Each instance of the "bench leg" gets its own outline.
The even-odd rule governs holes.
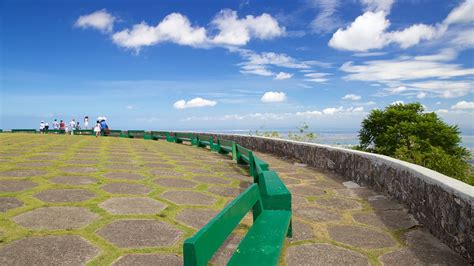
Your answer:
[[[291,233],[293,232],[292,227],[292,220],[291,218],[287,233],[287,237],[290,238],[292,238],[293,234]]]

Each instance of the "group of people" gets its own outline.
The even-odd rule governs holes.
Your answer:
[[[59,122],[55,118],[52,124],[52,130],[64,130],[65,133],[73,135],[75,130],[81,130],[80,122],[73,119],[67,125],[65,121],[61,120]],[[102,134],[107,135],[109,128],[106,121],[106,117],[98,117],[96,123],[92,129],[97,137]],[[48,122],[41,121],[40,126],[40,133],[44,134],[46,131],[50,130]],[[89,116],[84,117],[83,129],[88,130],[89,122]]]

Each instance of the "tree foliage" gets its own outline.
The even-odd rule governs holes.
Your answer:
[[[412,103],[408,104],[396,104],[390,105],[383,110],[373,110],[366,119],[363,120],[361,129],[359,132],[359,139],[360,143],[357,148],[363,150],[386,155],[427,167],[444,174],[461,180],[470,184],[474,184],[474,178],[470,170],[470,165],[466,162],[470,158],[470,154],[468,150],[460,146],[461,139],[460,135],[460,131],[457,126],[449,125],[443,121],[434,112],[428,113],[424,112],[423,106],[419,103]]]

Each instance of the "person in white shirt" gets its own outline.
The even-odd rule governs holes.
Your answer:
[[[97,138],[99,136],[101,132],[101,128],[100,121],[97,121],[96,125],[94,127],[94,131]]]
[[[40,126],[39,130],[40,128],[40,133],[43,134],[44,133],[45,125],[44,121],[41,121]]]
[[[74,131],[76,127],[76,123],[74,117],[70,122],[70,131],[72,136],[74,133]]]
[[[54,119],[53,125],[53,129],[56,130],[60,129],[59,128],[59,122],[58,124],[57,119]]]
[[[87,130],[88,128],[89,120],[88,116],[85,116],[84,119],[84,124],[83,122],[84,128],[85,129]]]

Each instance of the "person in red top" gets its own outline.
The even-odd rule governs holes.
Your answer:
[[[60,128],[58,129],[62,130],[65,130],[65,123],[62,119],[60,122]]]

